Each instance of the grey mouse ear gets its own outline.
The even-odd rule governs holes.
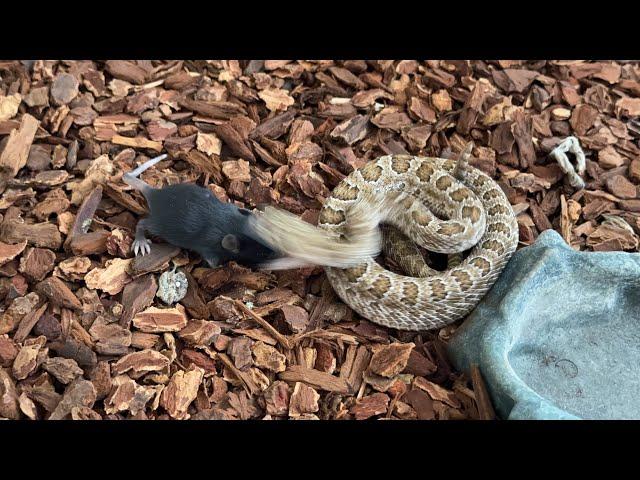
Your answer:
[[[239,253],[239,240],[235,235],[231,234],[226,234],[223,238],[221,243],[223,248],[230,251],[234,253]]]

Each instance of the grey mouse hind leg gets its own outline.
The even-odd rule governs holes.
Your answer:
[[[145,231],[148,227],[148,219],[141,219],[138,223],[136,227],[135,237],[134,241],[132,245],[132,250],[136,256],[141,255],[149,254],[151,249],[151,241],[145,237]]]

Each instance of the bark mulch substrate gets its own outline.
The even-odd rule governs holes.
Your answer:
[[[467,378],[450,369],[443,346],[456,326],[421,334],[383,329],[358,317],[335,297],[320,268],[275,273],[255,272],[234,264],[208,270],[194,254],[156,243],[151,255],[133,260],[130,250],[135,222],[146,212],[143,198],[120,181],[122,172],[163,151],[170,157],[142,177],[155,186],[192,181],[209,187],[220,199],[250,208],[271,203],[315,222],[323,200],[347,173],[382,154],[403,153],[448,157],[457,154],[470,139],[475,143],[473,163],[499,181],[518,215],[521,246],[531,244],[542,230],[556,228],[575,249],[638,251],[640,154],[640,66],[634,62],[531,61],[255,61],[0,61],[0,165],[2,172],[0,203],[0,417],[15,419],[285,419],[471,419],[495,417],[478,371]],[[586,189],[575,190],[548,152],[572,134],[578,138],[587,157]],[[177,268],[187,274],[188,292],[183,300],[169,308],[156,295],[167,295],[159,275]]]

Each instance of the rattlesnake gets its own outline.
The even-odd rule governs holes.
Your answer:
[[[518,228],[514,213],[504,193],[493,179],[467,163],[472,148],[470,143],[457,161],[439,158],[404,155],[386,155],[368,163],[351,173],[335,188],[321,209],[318,226],[333,238],[347,238],[341,249],[334,247],[334,252],[344,254],[338,258],[317,260],[321,256],[310,252],[311,241],[301,241],[314,236],[310,230],[306,236],[301,230],[287,237],[271,234],[272,243],[282,245],[284,251],[300,258],[304,257],[324,265],[328,279],[339,297],[354,310],[367,319],[384,326],[405,330],[429,330],[444,326],[466,316],[493,285],[516,248],[518,240]],[[467,257],[457,265],[444,271],[436,271],[427,266],[415,244],[435,252],[452,254],[472,248]],[[387,223],[384,250],[409,276],[399,275],[383,268],[371,256],[380,242],[371,232],[379,232],[377,225],[381,222]],[[272,210],[260,219],[257,226],[265,236],[276,230],[265,219],[279,214]],[[345,269],[344,252],[347,246],[353,262]],[[278,268],[290,266],[285,261]]]

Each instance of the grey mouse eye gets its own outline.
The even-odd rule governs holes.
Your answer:
[[[231,234],[226,234],[223,238],[221,243],[223,248],[234,253],[239,253],[239,240],[235,235]]]

